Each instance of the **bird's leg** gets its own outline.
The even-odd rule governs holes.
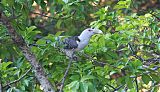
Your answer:
[[[73,59],[74,61],[78,61],[78,57],[75,55],[74,54]]]
[[[75,54],[75,52],[72,53],[72,58],[74,61],[78,61],[78,58]]]

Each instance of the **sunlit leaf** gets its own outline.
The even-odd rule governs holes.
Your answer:
[[[83,82],[87,80],[93,79],[97,78],[91,75],[85,75],[87,76],[83,76],[81,79],[81,82]]]

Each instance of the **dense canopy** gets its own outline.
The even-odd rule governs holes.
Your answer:
[[[160,90],[160,37],[160,0],[0,0],[0,92],[53,92],[127,92],[159,92]],[[97,28],[103,31],[103,35],[93,35],[90,40],[89,44],[81,51],[75,53],[78,59],[73,62],[63,53],[58,48],[54,48],[59,36],[64,36],[64,39],[70,36],[78,36],[85,28]]]

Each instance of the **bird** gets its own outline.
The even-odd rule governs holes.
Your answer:
[[[75,58],[74,53],[82,50],[88,45],[91,38],[94,34],[103,34],[103,33],[100,29],[94,28],[86,28],[86,29],[82,31],[82,33],[78,36],[73,36],[63,39],[62,44],[63,44],[62,51],[63,52],[70,58],[73,58],[71,59]]]

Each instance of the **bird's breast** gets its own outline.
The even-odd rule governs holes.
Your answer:
[[[83,41],[77,42],[78,46],[77,51],[84,49],[88,44],[89,42],[89,40],[85,40]]]

